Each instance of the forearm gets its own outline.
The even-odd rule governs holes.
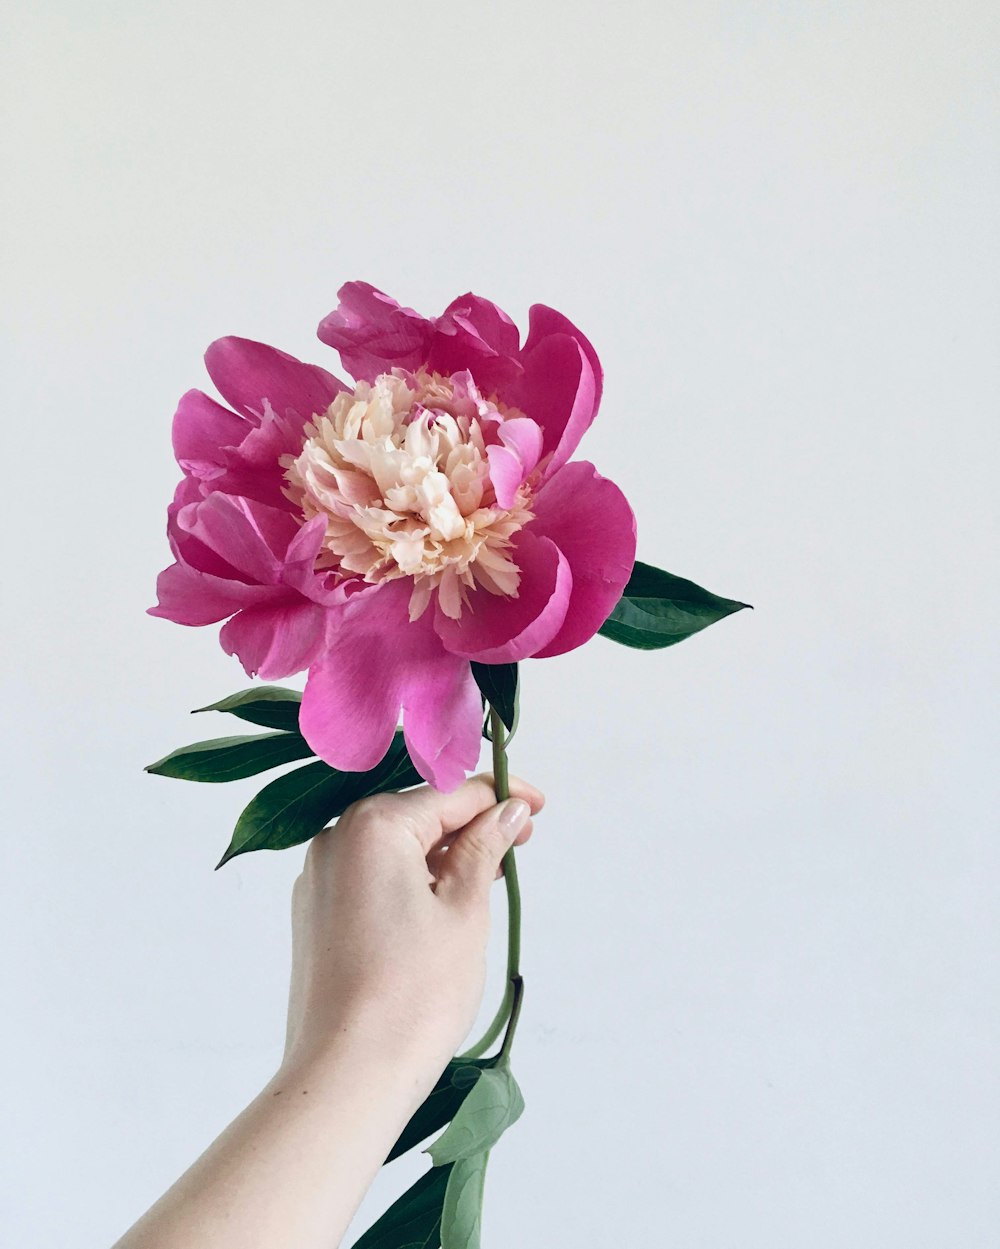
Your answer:
[[[283,1066],[274,1079],[139,1222],[118,1243],[115,1249],[330,1249],[340,1241],[363,1196],[403,1126],[429,1090],[439,1072],[432,1070],[436,1060],[403,1047],[383,1048],[359,1030],[343,1032],[320,1056]]]

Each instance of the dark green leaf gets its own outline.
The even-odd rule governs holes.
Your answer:
[[[494,1065],[495,1058],[464,1059],[458,1058],[451,1061],[427,1098],[408,1123],[386,1160],[391,1161],[441,1129],[452,1120],[467,1096],[480,1077],[481,1073]]]
[[[505,1062],[483,1072],[477,1082],[461,1104],[444,1133],[427,1150],[436,1166],[471,1158],[489,1151],[509,1126],[519,1118],[524,1109],[523,1097],[508,1065]]]
[[[355,1243],[352,1249],[439,1249],[440,1243],[442,1210],[451,1167],[435,1167],[425,1174],[410,1188]]]
[[[637,561],[620,600],[599,632],[614,641],[637,649],[658,649],[677,643],[731,614],[750,605],[719,597],[692,582]]]
[[[515,713],[518,681],[518,668],[516,663],[490,665],[472,661],[471,666],[473,675],[485,701],[495,708],[508,730],[513,730]]]
[[[159,761],[146,767],[146,772],[184,780],[204,782],[225,782],[244,778],[315,754],[298,733],[277,732],[269,734],[223,738],[195,743],[178,749]]]
[[[251,801],[240,816],[229,847],[218,866],[239,854],[262,849],[284,849],[308,840],[355,801],[374,794],[395,791],[417,784],[422,780],[408,757],[401,732],[397,732],[388,753],[375,768],[367,772],[340,772],[319,761],[291,771],[268,784]]]
[[[489,1156],[487,1151],[460,1160],[451,1166],[446,1188],[440,1222],[440,1249],[480,1249],[481,1220],[486,1168]]]
[[[299,691],[275,686],[260,686],[244,690],[203,708],[196,709],[195,713],[210,711],[227,712],[249,722],[278,730],[297,731],[299,710],[302,696]]]

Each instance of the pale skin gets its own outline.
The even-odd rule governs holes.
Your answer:
[[[525,842],[545,798],[527,782],[510,777],[511,799],[497,805],[490,775],[472,778],[450,795],[425,788],[362,800],[311,842],[292,896],[293,958],[285,1053],[274,1078],[190,1168],[118,1242],[114,1249],[329,1249],[339,1243],[370,1184],[401,1131],[468,1034],[478,1011],[484,988],[491,888],[507,848]]]

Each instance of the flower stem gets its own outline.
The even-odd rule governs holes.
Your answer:
[[[513,1003],[504,1038],[498,1058],[498,1063],[503,1064],[508,1060],[510,1051],[516,1031],[523,1001],[523,978],[518,974],[510,982],[513,992]]]
[[[523,981],[520,974],[521,926],[521,900],[515,852],[512,846],[504,856],[502,865],[508,904],[508,933],[506,987],[501,1005],[486,1031],[476,1044],[461,1056],[471,1058],[482,1056],[498,1038],[506,1025],[507,1029],[500,1057],[508,1056],[517,1025],[523,991]],[[506,750],[510,737],[506,735],[504,723],[495,708],[490,705],[490,731],[493,755],[494,785],[497,801],[501,802],[509,798],[508,764]]]

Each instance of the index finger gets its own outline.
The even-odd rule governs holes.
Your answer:
[[[497,804],[492,773],[475,775],[450,793],[443,793],[427,785],[397,795],[398,817],[405,830],[414,836],[425,856],[433,850],[443,838],[463,828],[477,816]],[[509,776],[510,795],[528,802],[533,816],[543,808],[545,799],[541,791],[520,777]]]

